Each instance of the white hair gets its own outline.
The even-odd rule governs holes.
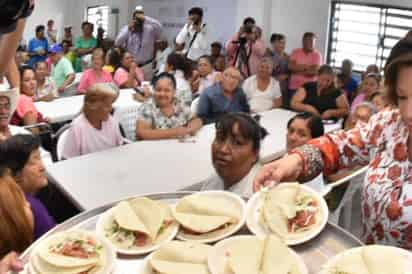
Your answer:
[[[360,108],[368,108],[370,111],[372,115],[376,114],[378,111],[376,107],[372,103],[368,102],[364,102],[360,103],[360,104],[356,106],[355,111],[355,112]]]

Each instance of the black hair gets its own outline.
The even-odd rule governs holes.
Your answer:
[[[285,40],[285,35],[277,33],[273,33],[271,36],[270,41],[272,43],[277,42],[275,41],[280,41]]]
[[[38,33],[42,31],[45,31],[45,26],[43,25],[38,25],[37,27],[36,25],[35,32]]]
[[[246,24],[251,24],[255,25],[256,23],[255,19],[252,17],[248,17],[246,18],[245,18],[243,22],[243,26],[248,25]]]
[[[303,36],[303,39],[312,38],[316,38],[316,34],[312,32],[305,32]]]
[[[307,112],[303,112],[296,115],[289,120],[287,124],[287,128],[289,128],[293,122],[297,119],[301,119],[307,122],[311,135],[312,138],[316,138],[320,137],[324,135],[324,126],[322,121],[320,117]]]
[[[35,70],[38,69],[39,64],[45,64],[47,68],[47,62],[45,61],[39,61],[35,63],[34,68]]]
[[[189,16],[190,15],[197,15],[202,18],[203,18],[203,9],[199,7],[194,7],[192,8],[188,11]]]
[[[248,114],[244,113],[237,112],[233,113],[228,113],[221,116],[217,121],[215,125],[216,131],[223,135],[224,138],[233,135],[233,127],[236,123],[239,127],[239,130],[242,136],[247,140],[252,141],[252,147],[255,152],[259,152],[261,146],[261,142],[268,134],[267,130],[260,126],[259,122],[254,118]]]
[[[29,70],[33,71],[34,73],[34,69],[30,66],[26,65],[21,66],[19,67],[20,77],[22,79],[25,72]]]
[[[385,96],[383,93],[379,92],[375,92],[370,96],[369,101],[373,101],[372,100],[379,96]]]
[[[90,25],[93,31],[94,29],[94,24],[90,22],[86,21],[84,21],[81,25],[81,29],[83,30],[86,25]]]
[[[206,59],[210,64],[212,67],[213,65],[213,61],[211,56],[209,55],[202,55],[202,56],[198,58],[198,60],[202,59]]]
[[[69,44],[70,47],[73,45],[71,41],[69,40],[64,40],[61,42],[61,46],[63,46],[64,42],[65,43]]]
[[[11,137],[6,140],[0,144],[0,166],[8,167],[11,171],[13,176],[15,176],[23,170],[29,160],[31,153],[40,148],[40,142],[39,138],[29,134],[19,134]]]
[[[188,79],[191,77],[192,72],[192,68],[185,56],[176,53],[172,53],[168,55],[166,63],[170,66],[172,66],[174,70],[179,70],[183,71],[185,78]]]
[[[221,49],[223,48],[222,44],[220,42],[216,41],[212,43],[211,46],[212,47],[217,47]]]
[[[321,66],[320,67],[318,71],[318,75],[325,74],[333,75],[335,74],[333,69],[330,65],[326,64],[325,64]]]
[[[173,88],[176,89],[177,83],[176,85],[176,80],[173,74],[167,73],[169,72],[163,72],[153,78],[152,81],[152,86],[155,87],[159,80],[164,79],[169,79],[172,83]]]

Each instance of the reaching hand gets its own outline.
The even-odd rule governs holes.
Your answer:
[[[22,262],[18,259],[18,255],[14,252],[12,252],[8,254],[0,261],[0,274],[6,274],[10,271],[19,272],[23,270],[23,266]]]

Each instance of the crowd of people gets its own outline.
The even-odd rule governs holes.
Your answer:
[[[253,18],[246,18],[239,30],[224,44],[210,40],[210,33],[201,8],[195,7],[189,10],[187,22],[178,34],[172,46],[162,38],[162,23],[146,15],[141,6],[135,10],[129,24],[122,27],[114,41],[104,37],[104,30],[99,27],[95,38],[93,24],[86,22],[81,23],[82,34],[75,39],[70,26],[65,27],[60,42],[52,20],[35,28],[35,37],[26,45],[18,45],[25,22],[34,7],[31,0],[15,11],[21,17],[12,17],[10,28],[0,29],[2,33],[11,34],[1,37],[3,43],[9,43],[9,48],[0,47],[0,56],[11,56],[9,60],[0,57],[0,74],[7,80],[9,87],[0,89],[0,211],[5,222],[0,229],[0,256],[5,256],[0,269],[20,269],[16,254],[10,251],[22,252],[32,242],[54,226],[55,221],[36,194],[48,184],[40,153],[40,143],[36,127],[21,131],[15,126],[28,126],[50,122],[36,107],[35,101],[52,101],[59,97],[84,94],[84,104],[81,112],[71,123],[63,149],[62,158],[67,159],[122,145],[126,142],[119,124],[112,116],[113,105],[122,89],[135,89],[134,99],[142,103],[136,117],[136,140],[157,140],[193,136],[206,124],[215,123],[216,135],[211,146],[213,163],[216,173],[201,186],[201,190],[225,189],[248,197],[262,186],[287,181],[310,182],[321,173],[326,177],[346,168],[369,165],[362,191],[362,216],[365,242],[388,244],[412,250],[412,234],[410,214],[412,141],[409,137],[412,130],[412,69],[412,41],[403,38],[393,49],[383,72],[373,63],[358,76],[353,70],[353,60],[343,60],[341,67],[336,69],[324,63],[322,55],[316,48],[316,33],[308,32],[303,34],[301,47],[286,54],[286,34],[272,33],[270,40],[271,48],[267,48],[262,38],[262,31]],[[255,118],[253,114],[283,107],[299,113],[287,123],[287,153],[280,159],[264,166],[259,163],[260,142],[268,135]],[[341,121],[345,130],[325,135],[324,122]],[[81,74],[79,86],[72,86],[77,73]]]

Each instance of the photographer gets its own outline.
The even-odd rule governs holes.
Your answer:
[[[228,58],[228,62],[230,66],[234,66],[240,70],[244,79],[252,75],[256,74],[258,66],[260,61],[264,56],[266,49],[264,43],[261,39],[258,39],[257,30],[256,26],[248,21],[245,20],[244,24],[240,29],[238,33],[231,39],[230,39],[226,45],[226,50]]]
[[[179,33],[176,38],[177,50],[182,50],[186,57],[193,62],[197,62],[200,56],[209,54],[209,47],[208,30],[206,27],[206,23],[202,23],[203,15],[203,10],[197,6],[193,8],[188,11],[189,16],[188,21],[183,28]]]
[[[123,27],[117,37],[115,42],[116,46],[126,48],[128,52],[132,53],[137,64],[143,69],[146,80],[151,80],[153,73],[152,62],[153,62],[155,51],[155,43],[160,37],[162,27],[161,23],[154,19],[144,15],[143,8],[139,6],[135,11],[129,25]]]

